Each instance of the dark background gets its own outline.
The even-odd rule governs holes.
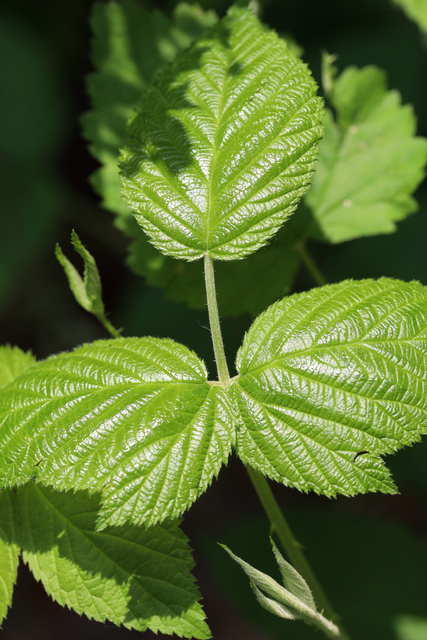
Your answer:
[[[39,358],[106,335],[100,325],[75,304],[53,252],[58,241],[69,256],[70,230],[74,228],[97,261],[102,277],[105,303],[112,323],[124,329],[124,335],[151,335],[174,338],[195,349],[212,370],[212,353],[206,312],[196,312],[164,298],[160,290],[150,288],[124,266],[127,240],[112,224],[112,215],[101,209],[87,179],[97,166],[80,135],[79,118],[89,107],[83,76],[91,70],[89,55],[91,1],[3,0],[0,18],[0,341],[31,350]],[[337,609],[342,611],[355,638],[390,638],[396,640],[427,640],[427,625],[413,636],[400,632],[396,616],[427,617],[427,588],[423,579],[427,573],[427,443],[402,452],[389,462],[402,493],[396,497],[371,495],[333,501],[277,487],[277,495]],[[196,573],[215,640],[248,639],[307,638],[315,636],[300,623],[280,622],[258,608],[243,577],[214,541],[227,542],[235,552],[265,570],[274,571],[268,545],[268,526],[241,465],[233,459],[211,488],[187,514],[184,527],[195,549]],[[404,103],[413,103],[421,135],[427,135],[427,38],[389,0],[357,0],[353,3],[336,0],[271,0],[264,3],[263,20],[280,32],[291,34],[304,50],[304,56],[319,81],[320,49],[339,54],[338,66],[376,64],[388,72],[389,86],[400,90]],[[425,184],[417,192],[421,210],[400,224],[397,234],[345,243],[334,247],[315,245],[312,250],[327,277],[333,282],[347,277],[390,276],[427,282],[427,192]],[[144,635],[88,621],[53,604],[23,567],[20,572],[13,608],[0,634],[6,640],[97,639],[155,638],[149,631]],[[222,321],[227,351],[235,353],[251,320],[248,315]],[[200,4],[224,14],[229,2],[208,0]],[[165,1],[144,4],[170,11],[176,3]],[[303,272],[297,281],[297,288],[313,286]]]

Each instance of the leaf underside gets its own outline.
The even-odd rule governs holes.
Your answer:
[[[191,261],[200,258],[207,252],[214,258],[222,260],[240,259],[263,246],[289,216],[309,186],[317,154],[316,143],[321,134],[322,103],[315,95],[316,86],[307,68],[277,35],[263,27],[250,11],[233,8],[223,20],[190,48],[178,55],[175,61],[162,69],[154,83],[145,93],[143,100],[129,128],[129,140],[122,153],[121,165],[123,193],[136,218],[158,249],[166,254]]]
[[[341,242],[360,237],[396,231],[396,223],[418,209],[412,194],[424,177],[427,158],[427,140],[415,136],[416,121],[411,106],[401,106],[400,95],[395,91],[387,91],[386,76],[380,69],[373,67],[358,69],[349,66],[334,83],[331,100],[337,114],[337,123],[329,110],[324,120],[325,134],[320,146],[319,161],[312,186],[305,199],[306,203],[311,209],[324,238],[334,243]]]
[[[229,401],[224,390],[207,382],[204,364],[190,351],[174,341],[149,338],[129,338],[96,342],[39,363],[0,392],[0,477],[3,486],[20,485],[34,477],[41,483],[59,490],[80,489],[101,493],[102,503],[99,525],[131,523],[151,525],[160,520],[179,516],[209,485],[227,459],[234,441],[234,424]]]
[[[328,496],[347,495],[376,490],[392,493],[396,491],[388,470],[379,457],[417,441],[427,430],[427,289],[417,282],[407,283],[389,279],[348,281],[295,295],[273,305],[256,320],[246,336],[236,362],[240,375],[232,385],[232,392],[239,406],[240,422],[237,432],[237,450],[241,459],[273,479],[303,491],[311,490]]]
[[[24,560],[50,596],[60,604],[101,622],[109,621],[139,631],[149,630],[191,638],[211,638],[201,606],[197,602],[200,596],[190,571],[194,565],[186,537],[179,528],[177,522],[169,522],[146,529],[139,527],[111,527],[102,532],[94,530],[100,500],[95,496],[89,497],[85,492],[59,493],[31,482],[17,491],[21,526],[21,540]]]

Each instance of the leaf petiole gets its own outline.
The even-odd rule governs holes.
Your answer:
[[[206,293],[211,333],[219,381],[222,385],[226,385],[230,380],[220,325],[216,293],[213,260],[207,252],[204,257],[204,266]]]

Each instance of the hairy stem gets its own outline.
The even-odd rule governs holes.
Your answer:
[[[305,244],[299,243],[296,248],[305,267],[310,274],[317,285],[323,286],[329,283],[317,265],[307,248]]]
[[[220,325],[216,293],[214,273],[213,259],[206,253],[204,259],[205,281],[208,311],[210,323],[210,327],[219,381],[222,384],[226,384],[230,379],[228,368],[225,355]]]
[[[113,326],[105,316],[106,315],[98,315],[96,316],[99,321],[113,338],[120,338],[121,336],[120,332]]]
[[[310,588],[317,605],[325,617],[335,622],[339,627],[341,640],[351,640],[345,631],[339,624],[339,616],[334,610],[309,564],[302,550],[302,546],[295,538],[280,508],[266,479],[259,471],[247,466],[248,472],[257,494],[274,530],[278,537],[291,563],[299,573],[303,576]]]

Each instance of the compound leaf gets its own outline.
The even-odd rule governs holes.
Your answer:
[[[273,479],[303,491],[311,490],[329,496],[379,490],[392,493],[396,491],[389,472],[379,457],[419,440],[427,428],[427,289],[418,283],[404,283],[397,280],[346,281],[289,297],[273,305],[253,323],[238,354],[236,363],[239,374],[230,389],[239,406],[241,420],[237,433],[237,449],[241,459]]]
[[[7,614],[8,609],[11,605],[14,585],[16,583],[19,560],[20,550],[16,542],[16,530],[15,516],[12,502],[14,495],[10,490],[0,491],[0,627]]]
[[[146,87],[153,79],[158,69],[174,58],[177,52],[186,47],[209,26],[216,22],[216,14],[211,11],[205,12],[198,7],[183,3],[176,8],[172,20],[159,11],[147,11],[136,0],[126,0],[122,2],[94,3],[91,19],[93,33],[92,48],[92,61],[96,71],[87,77],[87,87],[93,109],[82,117],[83,134],[91,144],[90,150],[102,166],[92,177],[93,186],[102,198],[105,207],[118,215],[116,224],[123,230],[133,233],[140,233],[128,207],[121,198],[117,163],[120,149],[126,138],[126,124],[133,112],[135,104],[139,103]]]
[[[176,634],[181,637],[210,638],[211,634],[204,620],[203,610],[197,601],[200,596],[190,571],[194,565],[186,537],[179,528],[177,522],[170,522],[147,529],[133,526],[111,527],[102,532],[96,532],[95,525],[99,504],[98,496],[89,497],[85,492],[59,493],[31,482],[17,491],[21,522],[21,541],[24,559],[37,580],[41,581],[47,593],[60,604],[101,622],[109,621],[139,631],[150,629],[156,633]]]
[[[393,0],[398,4],[399,4],[409,17],[416,22],[420,29],[427,33],[427,3],[423,0]]]
[[[209,485],[227,459],[234,441],[234,421],[229,401],[223,388],[207,382],[206,368],[193,352],[173,341],[150,338],[128,338],[93,342],[68,353],[52,357],[34,366],[0,392],[0,476],[3,487],[22,484],[34,477],[41,483],[59,490],[86,489],[90,492],[101,492],[102,506],[99,524],[144,523],[148,525],[180,515]]]
[[[229,260],[242,258],[264,245],[290,215],[309,185],[317,156],[317,142],[321,134],[322,102],[315,94],[316,86],[307,68],[275,33],[266,29],[250,11],[234,7],[220,23],[161,70],[152,86],[146,91],[142,102],[129,127],[129,139],[122,153],[121,164],[123,195],[138,221],[158,249],[166,254],[192,261],[208,253],[215,259]]]
[[[427,140],[414,136],[416,123],[412,108],[400,104],[400,94],[395,91],[387,91],[386,75],[376,67],[359,68],[349,67],[332,83],[331,100],[337,114],[336,123],[329,110],[324,120],[325,134],[320,147],[319,163],[306,202],[311,208],[324,237],[331,242],[336,243],[360,237],[395,232],[397,222],[416,210],[418,205],[411,195],[424,177],[424,170],[427,159]]]

